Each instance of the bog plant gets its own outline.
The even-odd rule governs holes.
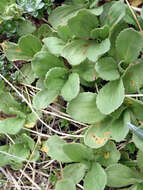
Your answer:
[[[132,140],[138,149],[136,164],[128,158],[123,156],[121,152],[117,149],[115,142],[119,143],[127,138],[129,131],[127,123],[142,124],[143,120],[143,104],[142,99],[133,98],[133,94],[137,94],[142,93],[143,81],[142,73],[143,69],[143,61],[142,57],[143,43],[143,35],[140,31],[136,22],[128,6],[122,1],[109,2],[101,6],[98,1],[82,0],[71,0],[53,10],[48,19],[49,24],[44,24],[38,29],[35,28],[32,30],[29,23],[24,25],[30,29],[24,32],[16,43],[8,41],[2,43],[2,47],[6,56],[9,61],[15,61],[22,60],[28,62],[21,69],[25,76],[24,82],[30,84],[36,80],[36,86],[41,89],[33,98],[33,107],[39,113],[40,109],[46,108],[61,96],[67,104],[66,111],[72,119],[90,125],[84,134],[84,139],[79,142],[67,143],[58,136],[53,136],[43,143],[42,150],[48,153],[46,154],[59,162],[68,163],[63,170],[63,176],[56,184],[56,190],[75,190],[78,183],[84,179],[84,190],[103,190],[106,186],[119,188],[131,185],[125,189],[135,190],[143,188],[143,154],[142,150],[143,142],[138,136],[133,135]],[[34,123],[32,126],[36,123],[36,119],[33,113],[25,112],[20,104],[14,99],[12,95],[6,92],[3,88],[0,93],[0,110],[7,114],[17,116],[0,121],[0,133],[14,135],[21,132],[23,126]],[[143,26],[143,22],[141,17],[136,15],[140,25]],[[42,8],[43,4],[40,0],[36,9]],[[4,17],[5,12],[0,12],[1,21]],[[9,152],[9,150],[1,147],[3,151]],[[24,158],[28,160],[28,152]],[[14,18],[17,14],[7,17]],[[27,10],[23,4],[23,9]],[[19,77],[19,81],[24,80]],[[29,147],[29,151],[33,148]],[[0,165],[10,164],[4,163]]]

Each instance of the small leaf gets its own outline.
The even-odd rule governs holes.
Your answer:
[[[106,57],[99,59],[95,66],[95,68],[101,78],[105,80],[115,80],[119,78],[120,76],[119,72],[118,71],[118,66],[114,59],[111,57]]]
[[[83,10],[79,11],[77,15],[76,16],[71,18],[68,22],[68,25],[72,32],[76,36],[84,39],[85,38],[89,38],[90,36],[90,34],[91,30],[92,30],[98,26],[98,21],[97,16],[93,14],[89,11],[85,9],[86,10]]]
[[[61,93],[62,97],[63,95],[64,100],[69,101],[70,101],[75,98],[78,94],[80,89],[80,84],[79,75],[77,73],[74,73],[70,74],[68,79],[62,88]]]
[[[91,31],[90,33],[90,37],[93,39],[102,39],[103,40],[107,38],[109,34],[109,26],[108,25],[104,25],[104,26],[100,28],[96,28]]]
[[[139,128],[136,129],[136,133],[137,133],[137,131],[138,129],[142,129],[142,135],[141,133],[142,137],[141,139],[141,137],[134,133],[133,134],[133,141],[138,149],[142,150],[143,144],[143,127],[139,127]]]
[[[0,166],[5,166],[9,164],[9,159],[10,159],[8,155],[4,154],[5,153],[7,153],[9,149],[9,146],[7,145],[3,145],[5,146],[0,146]],[[3,151],[4,153],[2,153]]]
[[[20,141],[24,144],[28,146],[31,151],[35,150],[34,149],[35,143],[33,139],[29,136],[27,134],[23,133],[20,137]]]
[[[92,160],[94,155],[93,154],[92,150],[83,145],[79,143],[67,143],[69,144],[65,144],[63,147],[63,149],[65,153],[72,161],[77,162],[87,161]]]
[[[121,1],[117,1],[119,2],[115,2],[110,9],[108,14],[108,18],[109,26],[113,27],[114,26],[120,22],[123,18],[125,15],[125,10],[126,12],[125,4]]]
[[[128,107],[129,111],[131,111],[138,120],[139,118],[139,120],[143,121],[143,113],[142,115],[143,109],[143,102],[139,100],[129,97],[126,97],[125,99],[125,103]]]
[[[96,99],[97,95],[95,93],[85,92],[84,93],[80,93],[75,99],[70,102],[69,103],[67,107],[67,111],[72,118],[81,122],[88,123],[94,123],[101,120],[106,116],[100,112],[97,107],[96,104]]]
[[[33,33],[36,29],[35,25],[33,25],[33,23],[29,20],[20,20],[18,23],[18,25],[17,32],[19,36],[21,36]]]
[[[90,61],[87,59],[79,65],[73,67],[72,70],[74,72],[79,74],[79,76],[85,80],[91,82],[89,81],[94,81],[96,77],[94,68],[95,64],[95,63]]]
[[[112,165],[106,168],[107,178],[107,185],[111,187],[122,187],[133,184],[142,182],[143,180],[141,176],[136,172],[134,172],[136,171],[129,168],[128,167],[121,164],[115,164],[113,165]]]
[[[64,67],[64,64],[62,60],[48,52],[49,51],[40,51],[42,52],[38,52],[34,57],[32,61],[32,69],[36,74],[38,77],[43,78],[44,78],[46,74],[51,68],[56,67]]]
[[[62,162],[69,163],[73,161],[66,155],[63,149],[63,145],[67,144],[65,142],[65,141],[60,138],[61,137],[55,136],[51,136],[43,145],[42,149],[43,151],[46,150],[45,152],[46,152],[48,156],[53,157],[51,158],[58,160],[56,161]]]
[[[70,29],[68,25],[64,25],[66,26],[60,26],[58,27],[58,31],[57,31],[59,36],[62,40],[66,42],[71,39],[72,39],[73,35],[73,34]]]
[[[76,190],[76,187],[74,183],[71,179],[64,179],[59,181],[56,183],[56,185],[55,190],[68,190],[66,189],[71,190]]]
[[[121,31],[117,38],[116,43],[116,50],[118,55],[119,53],[119,55],[121,62],[122,60],[126,62],[124,63],[130,63],[135,61],[139,55],[141,50],[143,47],[143,39],[142,35],[138,32],[131,28],[127,28],[129,29],[123,29],[125,30]],[[126,42],[126,43],[123,42],[127,41]]]
[[[97,96],[97,106],[102,113],[105,114],[109,114],[111,113],[118,108],[119,108],[119,106],[123,103],[124,97],[124,88],[122,80],[121,79],[119,80],[112,81],[106,84],[99,92]]]
[[[142,86],[143,88],[143,81],[142,72],[143,68],[143,64],[142,62],[140,63],[129,66],[125,73],[123,77],[123,81],[125,88],[125,92],[128,93],[133,93],[138,92],[138,91]]]
[[[66,82],[68,70],[64,68],[60,67],[55,67],[51,69],[47,72],[45,79],[45,87],[50,90],[57,90],[57,91],[61,90],[65,82]]]
[[[23,36],[19,39],[18,43],[20,50],[28,56],[33,56],[38,52],[41,50],[42,46],[42,45],[39,39],[33,35],[29,34],[24,36]]]
[[[61,39],[54,37],[47,37],[49,38],[44,38],[43,41],[44,43],[47,47],[50,52],[51,53],[57,56],[59,56],[61,53],[65,45],[65,44]]]
[[[93,126],[90,127],[85,134],[84,141],[84,143],[88,146],[92,148],[99,148],[105,145],[111,136],[111,132],[110,131],[106,129],[107,123],[105,118],[105,121],[102,121],[99,125],[98,123]]]
[[[4,134],[2,133],[4,133],[13,135],[18,133],[23,126],[24,126],[25,121],[26,120],[21,118],[15,117],[17,118],[8,118],[1,121],[0,122],[0,133]]]
[[[85,174],[86,168],[86,166],[84,164],[80,163],[75,163],[73,164],[68,165],[64,168],[63,173],[63,178],[66,179],[72,179],[75,184],[78,184],[83,178]]]
[[[107,177],[105,172],[103,168],[98,163],[94,162],[93,164],[92,162],[92,166],[91,168],[88,172],[84,180],[84,189],[87,190],[104,190],[105,186],[107,182]]]
[[[24,64],[22,68],[20,70],[18,77],[18,81],[21,82],[26,83],[24,84],[29,84],[33,83],[36,77],[34,72],[32,70],[30,62],[29,64]]]
[[[59,93],[59,92],[58,90],[54,90],[44,89],[42,90],[35,95],[33,99],[33,106],[37,109],[45,108],[51,103],[55,100]]]
[[[115,142],[109,141],[109,143],[108,141],[106,145],[99,149],[97,149],[96,154],[98,157],[97,161],[102,165],[107,167],[108,166],[112,164],[113,164],[117,163],[120,158],[120,153],[117,149],[115,144],[113,143]],[[95,157],[96,159],[96,156]]]

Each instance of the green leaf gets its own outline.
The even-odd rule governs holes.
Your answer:
[[[128,127],[127,123],[130,122],[130,115],[128,111],[124,111],[126,112],[123,112],[119,118],[115,120],[113,118],[113,120],[109,125],[109,129],[108,129],[111,133],[112,138],[118,142],[122,141],[125,138],[129,131],[129,127]]]
[[[119,53],[120,60],[122,60],[126,63],[130,63],[136,60],[139,55],[141,50],[143,47],[143,38],[141,34],[133,29],[131,28],[127,28],[129,29],[123,29],[125,30],[121,31],[117,38],[116,43],[116,50],[118,55]],[[126,44],[125,42],[126,40]]]
[[[137,119],[141,120],[142,122],[143,120],[143,113],[142,115],[143,109],[143,102],[139,100],[133,99],[135,98],[127,97],[125,98],[125,102],[128,107],[129,111],[131,111]]]
[[[14,118],[8,118],[0,121],[0,133],[4,134],[2,133],[4,133],[13,135],[18,133],[22,128],[24,126],[25,120],[25,119],[20,118],[16,117]]]
[[[33,71],[30,63],[28,64],[24,64],[22,68],[20,70],[18,74],[18,81],[26,84],[30,84],[33,83],[36,77],[34,72]]]
[[[114,26],[120,22],[123,18],[125,15],[126,8],[124,2],[120,1],[118,1],[114,3],[110,9],[108,14],[108,18],[109,26],[113,28],[113,26]]]
[[[35,25],[33,25],[33,23],[29,20],[22,20],[18,22],[18,27],[17,32],[19,36],[21,36],[33,33],[36,29]]]
[[[111,187],[122,187],[133,184],[142,182],[143,180],[143,178],[142,180],[140,175],[139,177],[139,174],[133,170],[129,168],[128,167],[121,164],[115,164],[113,165],[112,165],[106,168],[107,178],[107,185]]]
[[[113,164],[117,163],[120,158],[120,153],[117,149],[115,144],[113,143],[115,142],[110,141],[108,142],[107,143],[107,144],[101,148],[99,148],[98,151],[97,149],[95,153],[96,153],[95,157],[96,159],[96,154],[98,159],[96,161],[100,163],[102,165],[107,167],[108,166],[112,164]]]
[[[55,67],[51,69],[47,72],[45,79],[45,87],[50,90],[59,90],[57,91],[61,90],[64,85],[65,81],[66,83],[67,78],[68,70],[64,68],[60,67]]]
[[[38,30],[36,30],[34,34],[40,39],[47,38],[48,37],[52,37],[50,36],[54,37],[52,36],[57,36],[56,32],[53,32],[55,31],[51,28],[53,27],[51,27],[47,24],[42,24]]]
[[[98,163],[94,162],[92,165],[91,169],[88,172],[84,180],[84,189],[87,190],[104,190],[105,187],[107,182],[107,177],[105,172],[103,168]]]
[[[101,78],[105,80],[115,80],[119,78],[120,76],[119,72],[118,71],[118,65],[112,57],[105,57],[100,59],[99,59],[95,66],[95,68]]]
[[[26,53],[21,51],[17,44],[10,42],[6,42],[2,44],[2,47],[4,52],[6,56],[9,61],[15,61],[19,60],[30,61],[32,58],[33,57],[26,54]]]
[[[123,77],[123,81],[125,89],[125,92],[128,93],[133,93],[138,92],[138,91],[142,86],[143,88],[143,80],[142,73],[143,67],[143,63],[136,63],[138,64],[130,65],[128,68],[125,73]]]
[[[22,143],[16,143],[18,144],[14,144],[10,146],[9,151],[8,153],[14,156],[11,156],[10,161],[17,162],[21,162],[26,160],[24,159],[27,159],[30,153],[30,150],[26,147],[28,146],[26,146]],[[13,157],[15,156],[18,158]]]
[[[40,51],[42,52],[38,52],[34,57],[32,61],[32,69],[36,74],[38,77],[43,78],[44,78],[46,74],[51,68],[56,67],[64,67],[64,65],[63,61],[59,58],[53,55],[47,51]]]
[[[56,183],[56,185],[55,190],[68,190],[66,189],[71,190],[76,190],[76,187],[74,183],[71,179],[64,179],[59,181]]]
[[[85,92],[84,93],[80,93],[75,99],[70,102],[69,103],[67,107],[67,111],[70,116],[76,120],[77,120],[84,123],[94,123],[99,121],[105,118],[105,115],[101,113],[100,112],[97,107],[96,104],[96,99],[97,95],[95,93]]]
[[[64,85],[61,90],[61,95],[63,96],[64,100],[69,101],[70,101],[75,98],[78,94],[80,89],[80,84],[79,75],[77,73],[74,73],[70,74],[68,79]]]
[[[63,145],[65,145],[66,144],[64,140],[63,140],[59,137],[55,135],[56,136],[51,136],[43,145],[42,150],[46,152],[48,156],[49,156],[58,161],[61,162],[69,163],[73,161],[66,155],[63,149]]]
[[[36,53],[40,51],[42,47],[42,45],[39,39],[36,37],[30,34],[23,36],[19,39],[18,43],[20,50],[28,56],[29,56],[33,57]]]
[[[20,137],[20,141],[24,144],[28,146],[31,151],[35,150],[34,149],[35,143],[33,139],[29,136],[27,134],[23,133]]]
[[[58,90],[54,90],[44,89],[42,90],[35,95],[33,99],[33,104],[34,108],[38,109],[45,108],[55,100],[59,93],[59,92]]]
[[[123,102],[124,98],[124,88],[123,83],[121,78],[120,80],[118,80],[112,81],[106,84],[99,92],[97,96],[97,101],[96,99],[97,105],[97,106],[102,113],[105,114],[109,114],[116,110],[116,109],[120,107]]]
[[[66,42],[71,39],[72,39],[73,35],[73,34],[70,29],[68,25],[64,25],[66,26],[60,26],[58,27],[58,31],[57,31],[59,36],[62,40]]]
[[[92,150],[83,145],[79,143],[68,143],[69,144],[65,144],[63,147],[64,152],[72,161],[77,162],[87,161],[92,160],[94,155],[93,154]]]
[[[103,40],[107,38],[109,34],[109,26],[108,25],[104,25],[104,26],[100,28],[96,28],[91,31],[90,33],[90,37],[93,39],[102,39]]]
[[[142,150],[143,144],[143,139],[142,139],[139,137],[134,133],[133,134],[133,139],[132,139],[138,149]],[[143,127],[140,127],[138,128],[143,130]],[[137,131],[137,130],[136,129],[136,131]]]
[[[72,70],[73,72],[78,73],[81,78],[85,80],[91,82],[89,81],[94,81],[96,77],[95,72],[95,68],[94,70],[95,63],[90,61],[87,59],[79,65],[73,67]]]
[[[96,149],[101,147],[105,145],[111,136],[111,135],[110,131],[106,129],[107,123],[105,118],[105,121],[101,121],[100,125],[99,123],[98,123],[93,126],[92,126],[86,131],[84,139],[84,143],[88,146],[92,148],[96,148]]]
[[[98,27],[98,21],[97,16],[91,13],[87,10],[86,9],[84,10],[79,11],[77,15],[73,17],[69,20],[68,21],[68,25],[74,35],[78,37],[83,38],[83,39],[88,38],[90,37],[90,33],[93,29]]]
[[[57,8],[53,10],[48,19],[50,24],[56,29],[61,25],[62,26],[67,24],[68,20],[77,14],[80,9],[84,7],[83,5],[62,5],[64,6],[57,7]]]
[[[80,163],[76,163],[68,165],[64,168],[63,173],[63,178],[66,179],[72,179],[74,183],[74,184],[78,184],[83,178],[85,174],[86,168],[86,166],[84,164]]]
[[[77,65],[84,61],[87,58],[91,61],[95,62],[104,54],[110,49],[110,43],[109,39],[105,39],[100,43],[96,43],[95,41],[79,40],[75,40],[70,43],[71,44],[66,45],[64,49],[63,48],[62,56],[67,59],[70,64],[73,65]]]
[[[5,166],[9,164],[9,156],[5,154],[3,154],[8,152],[9,146],[7,145],[2,145],[4,146],[0,146],[0,166]],[[5,152],[3,153],[1,152]]]
[[[61,39],[54,37],[47,37],[49,38],[44,38],[43,41],[44,43],[47,47],[50,53],[55,54],[53,55],[59,56],[61,53],[65,45],[65,44]]]
[[[20,105],[14,98],[10,93],[6,92],[2,92],[1,94],[0,92],[0,110],[1,110],[6,114],[16,114],[14,113],[21,110],[21,106]]]
[[[141,9],[141,17],[143,20],[143,6]]]

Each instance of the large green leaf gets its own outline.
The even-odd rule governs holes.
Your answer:
[[[98,21],[97,16],[91,13],[87,10],[86,9],[84,10],[79,11],[77,15],[76,16],[71,18],[68,22],[68,25],[71,30],[74,35],[75,33],[75,36],[85,39],[86,38],[90,38],[90,33],[92,29],[93,31],[93,29],[98,27]]]
[[[16,117],[14,118],[8,118],[0,121],[0,133],[4,134],[2,133],[4,133],[13,135],[19,132],[22,127],[24,126],[25,120],[26,119],[23,119]]]
[[[97,122],[101,120],[106,116],[100,112],[97,107],[96,104],[96,99],[97,95],[95,93],[85,92],[84,93],[80,93],[75,99],[70,102],[69,103],[67,107],[67,111],[72,118],[74,118],[74,119],[84,123],[93,123]]]
[[[112,27],[119,23],[123,18],[125,15],[126,8],[124,2],[122,1],[118,1],[114,3],[110,9],[108,14],[108,18],[109,26]]]
[[[76,187],[74,183],[71,179],[64,179],[59,181],[56,183],[56,185],[55,190],[68,190],[66,189],[71,190],[76,190]]]
[[[83,145],[79,143],[68,143],[69,144],[65,144],[63,147],[64,152],[72,161],[77,162],[87,161],[92,160],[94,155],[93,154],[92,150]]]
[[[72,179],[75,184],[79,183],[83,178],[85,174],[86,168],[86,166],[84,164],[80,163],[75,163],[73,164],[68,165],[64,168],[63,173],[63,178],[66,179]]]
[[[33,33],[36,29],[35,25],[33,25],[33,23],[29,20],[22,20],[18,22],[18,27],[17,32],[19,36],[21,36]]]
[[[121,78],[120,80],[118,80],[112,81],[106,84],[99,92],[97,96],[97,106],[102,113],[105,114],[109,114],[116,110],[116,109],[120,107],[123,102],[124,98],[124,88],[123,83]]]
[[[56,30],[58,26],[62,25],[62,26],[67,24],[67,21],[71,18],[76,15],[81,8],[83,8],[83,5],[66,5],[58,7],[57,8],[53,10],[48,19],[50,24],[51,24]]]
[[[62,40],[66,42],[71,39],[72,39],[73,35],[73,34],[70,29],[68,25],[64,25],[66,26],[60,26],[58,27],[58,31],[57,31],[59,36]]]
[[[80,77],[87,81],[94,81],[96,77],[95,72],[95,68],[94,70],[95,63],[90,61],[87,59],[79,65],[75,66],[72,68],[73,72],[74,72],[78,73]]]
[[[68,157],[67,153],[66,155],[63,149],[63,146],[66,144],[64,140],[63,140],[59,137],[55,135],[56,136],[51,136],[48,140],[44,142],[42,149],[42,150],[46,152],[48,156],[53,157],[51,158],[55,159],[60,162],[63,162],[68,163],[73,161]]]
[[[107,167],[108,166],[112,164],[113,164],[117,163],[120,158],[120,153],[117,149],[115,144],[113,143],[115,142],[110,141],[108,142],[107,143],[107,144],[101,148],[97,149],[96,152],[95,159],[97,155],[97,161],[102,165]]]
[[[69,101],[70,101],[75,98],[78,94],[80,89],[80,84],[79,75],[77,73],[74,73],[70,74],[68,79],[64,85],[61,90],[61,95],[63,96],[64,100]]]
[[[64,67],[64,65],[63,61],[59,58],[53,55],[47,51],[40,51],[42,52],[38,52],[34,57],[32,61],[32,69],[36,74],[38,77],[43,78],[44,78],[46,74],[49,70],[50,69],[54,67]]]
[[[107,185],[111,187],[122,187],[133,184],[142,182],[143,180],[139,174],[133,170],[129,168],[128,167],[121,164],[115,164],[113,165],[112,165],[106,168],[107,178]]]
[[[47,37],[49,38],[44,38],[43,41],[44,43],[47,47],[50,52],[55,55],[59,56],[61,53],[65,45],[64,41],[61,40],[61,39],[54,37]]]
[[[68,70],[64,68],[60,67],[55,67],[51,69],[47,72],[45,79],[45,87],[50,90],[61,90],[61,89],[63,86],[67,79]]]
[[[85,134],[84,141],[84,143],[88,146],[92,148],[99,148],[105,145],[110,138],[111,136],[111,134],[107,127],[107,122],[108,122],[105,118],[105,121],[101,121],[101,123],[98,123],[93,126],[90,127]]]
[[[106,57],[99,59],[95,66],[95,68],[101,78],[105,80],[115,80],[119,78],[120,76],[119,72],[118,71],[118,66],[114,59],[111,57]]]
[[[95,62],[104,54],[109,51],[110,47],[110,43],[109,39],[105,39],[100,43],[98,43],[93,40],[94,41],[80,40],[75,40],[70,43],[71,44],[66,45],[64,49],[63,48],[62,56],[67,59],[70,64],[73,65],[77,65],[84,61],[87,58],[91,61]]]
[[[93,161],[91,169],[88,172],[84,180],[84,189],[87,190],[104,190],[105,187],[107,182],[107,178],[106,174],[104,170],[98,163],[94,162]]]
[[[143,68],[143,63],[137,63],[139,64],[134,64],[129,67],[126,71],[123,77],[123,81],[125,88],[125,92],[128,93],[133,93],[138,92],[138,91],[142,86],[143,88],[143,78],[142,74]]]
[[[24,36],[23,36],[19,39],[18,43],[20,50],[24,53],[29,56],[33,56],[38,52],[41,50],[42,46],[42,45],[39,39],[33,35],[29,34]]]
[[[38,109],[45,108],[51,103],[55,100],[59,93],[59,90],[44,89],[42,90],[35,95],[33,99],[33,104],[34,108]]]
[[[133,29],[131,28],[127,28],[129,29],[123,29],[125,30],[121,31],[117,38],[116,43],[116,50],[119,55],[121,61],[122,60],[126,62],[126,63],[130,63],[136,60],[139,55],[140,52],[143,47],[143,38],[141,34]]]

